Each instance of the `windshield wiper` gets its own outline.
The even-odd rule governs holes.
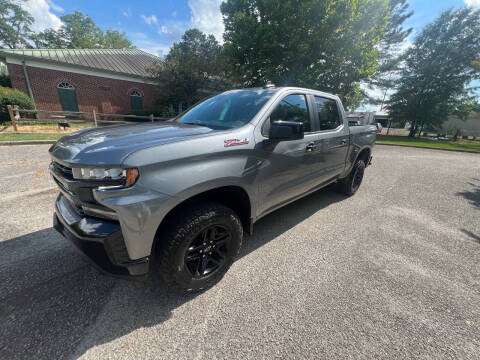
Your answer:
[[[182,122],[179,124],[185,124],[194,125],[206,127],[211,128],[211,126],[203,123],[191,122]]]

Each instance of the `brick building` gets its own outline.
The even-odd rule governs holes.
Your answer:
[[[33,99],[37,109],[47,110],[81,111],[90,112],[94,110],[103,113],[127,113],[132,110],[153,110],[157,108],[155,104],[158,89],[156,82],[145,69],[160,58],[139,50],[83,49],[38,50],[0,49],[0,60],[3,64],[3,71],[9,75],[12,86],[28,94]]]

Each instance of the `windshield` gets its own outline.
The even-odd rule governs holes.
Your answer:
[[[177,119],[178,123],[191,124],[196,124],[210,127],[216,129],[228,129],[240,127],[248,123],[277,90],[275,89],[253,89],[249,90],[238,90],[220,94],[206,100],[195,106]]]

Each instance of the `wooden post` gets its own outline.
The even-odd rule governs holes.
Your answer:
[[[14,115],[13,110],[11,105],[7,105],[7,107],[14,131],[15,132],[19,131],[17,129],[16,120]]]
[[[98,127],[96,113],[95,109],[93,109],[93,117],[95,125],[95,127]]]
[[[18,121],[20,118],[19,106],[18,105],[14,105],[13,108],[15,120]]]
[[[152,114],[150,114],[150,118],[151,122],[154,122],[154,115]]]

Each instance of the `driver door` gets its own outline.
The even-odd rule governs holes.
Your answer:
[[[262,126],[262,135],[266,138],[257,144],[258,149],[263,156],[263,166],[261,166],[257,177],[259,194],[257,209],[260,216],[274,210],[289,201],[307,192],[318,184],[318,176],[317,172],[322,170],[319,166],[320,156],[319,137],[315,132],[316,128],[311,101],[306,94],[289,94],[280,100],[272,110],[269,117]],[[271,122],[280,120],[300,122],[304,123],[304,138],[292,140],[268,140],[268,134]]]

